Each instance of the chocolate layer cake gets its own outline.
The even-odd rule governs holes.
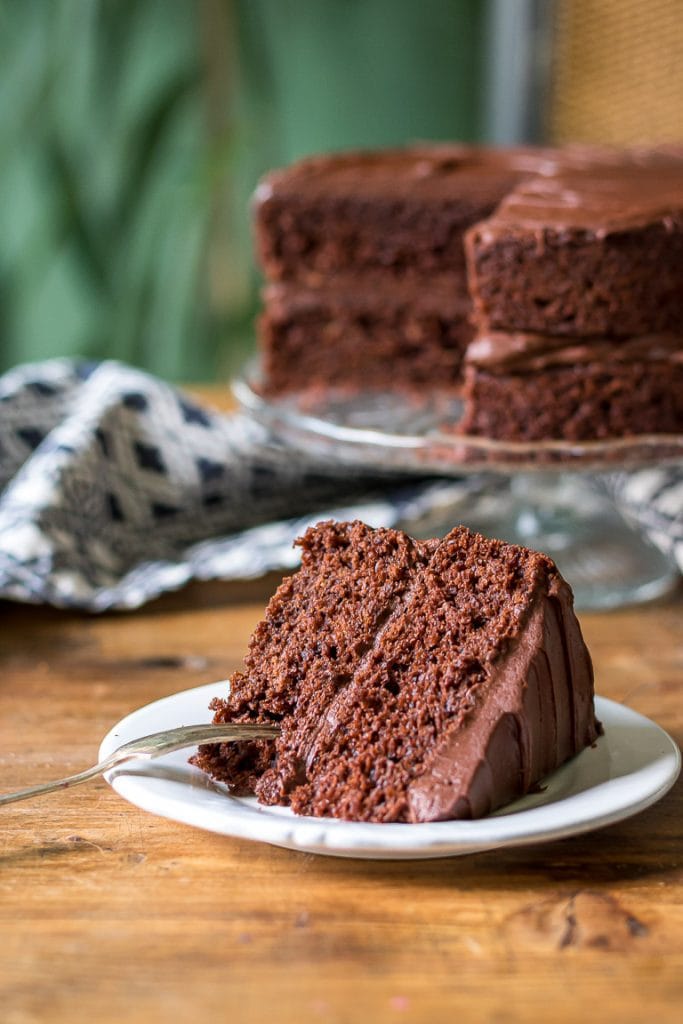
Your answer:
[[[432,146],[311,158],[265,177],[256,191],[254,206],[257,251],[267,282],[287,287],[266,288],[258,334],[265,367],[264,391],[273,395],[318,384],[387,387],[453,386],[459,382],[462,353],[471,335],[463,237],[468,228],[490,214],[513,186],[530,173],[539,173],[554,166],[551,151],[533,150],[490,151],[458,146]]]
[[[194,762],[216,779],[227,782],[237,793],[255,793],[263,804],[288,804],[298,813],[375,822],[416,822],[481,816],[522,794],[597,737],[591,662],[573,612],[571,591],[545,556],[456,528],[444,540],[416,541],[394,530],[373,530],[361,523],[329,523],[310,529],[299,543],[303,550],[302,569],[282,584],[251,640],[244,671],[233,676],[229,697],[212,703],[216,722],[278,722],[282,731],[278,740],[203,746]]]

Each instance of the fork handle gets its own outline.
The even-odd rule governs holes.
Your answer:
[[[111,765],[105,763],[94,766],[81,772],[65,778],[29,787],[4,795],[0,795],[0,806],[42,795],[62,789],[67,789],[85,782],[95,777],[108,769]]]
[[[129,760],[150,759],[181,749],[203,743],[214,743],[240,741],[251,739],[275,739],[280,731],[278,726],[252,723],[230,723],[222,725],[199,725],[185,726],[145,736],[126,743],[112,752],[106,759],[94,766],[62,779],[33,786],[0,796],[0,806],[79,785]]]

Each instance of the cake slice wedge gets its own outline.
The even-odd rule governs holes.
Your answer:
[[[541,779],[597,738],[591,661],[573,611],[571,591],[551,561],[539,553],[479,536],[460,526],[442,540],[415,541],[399,531],[372,528],[356,523],[321,523],[304,534],[302,568],[277,591],[251,641],[244,671],[233,676],[229,695],[212,703],[216,722],[279,722],[282,731],[278,740],[202,746],[193,763],[240,794],[254,793],[263,804],[289,804],[296,813],[373,822],[411,822],[480,817],[529,791]]]

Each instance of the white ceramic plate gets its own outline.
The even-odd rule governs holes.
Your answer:
[[[237,798],[187,763],[192,750],[184,750],[147,762],[130,762],[105,776],[119,794],[142,809],[176,821],[221,834],[260,841],[304,852],[370,859],[418,859],[460,855],[501,847],[523,845],[567,837],[620,821],[657,802],[675,782],[681,767],[680,752],[671,738],[655,723],[626,707],[603,698],[596,698],[596,712],[606,731],[598,742],[546,779],[542,791],[527,796],[482,820],[415,824],[376,824],[294,816],[287,808],[262,807],[252,798]],[[101,744],[100,759],[123,743],[163,729],[211,721],[208,703],[213,696],[226,696],[227,683],[221,682],[174,694],[130,714],[111,730]]]

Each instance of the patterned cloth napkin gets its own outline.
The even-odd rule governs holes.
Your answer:
[[[97,611],[132,608],[192,580],[248,578],[297,565],[298,555],[291,542],[310,524],[324,518],[361,518],[372,525],[392,526],[430,514],[434,509],[465,502],[483,486],[482,478],[435,480],[332,465],[324,459],[292,450],[262,426],[241,414],[224,416],[205,409],[174,388],[142,372],[114,362],[80,363],[61,359],[16,368],[0,378],[0,597]],[[652,470],[612,476],[609,483],[623,508],[683,567],[683,470]]]

